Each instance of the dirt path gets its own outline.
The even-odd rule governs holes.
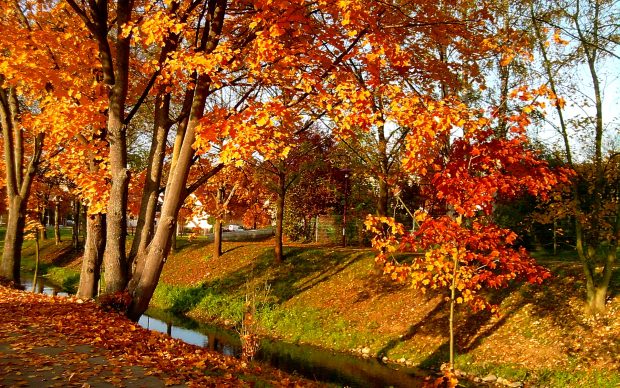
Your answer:
[[[302,380],[272,369],[257,365],[247,365],[233,358],[229,358],[139,327],[118,314],[104,312],[94,303],[81,301],[76,299],[34,294],[0,286],[0,387],[101,387],[228,386],[234,387],[259,385],[286,386],[317,386],[312,382]]]

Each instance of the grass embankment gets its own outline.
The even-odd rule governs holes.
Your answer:
[[[197,241],[183,246],[168,259],[151,305],[187,315],[199,320],[217,321],[229,325],[239,324],[247,294],[264,294],[255,318],[259,323],[261,334],[293,342],[308,343],[338,350],[359,353],[370,350],[369,355],[423,367],[436,367],[447,359],[447,306],[438,295],[423,295],[405,285],[395,284],[381,276],[374,267],[373,252],[368,250],[299,246],[285,247],[286,259],[282,265],[273,265],[272,247],[268,242],[224,243],[224,256],[216,260],[211,258],[210,245]],[[541,286],[517,285],[507,290],[494,291],[489,295],[492,302],[502,306],[499,318],[485,311],[473,314],[462,307],[457,316],[458,356],[456,362],[459,369],[482,376],[492,373],[510,380],[519,380],[542,386],[588,386],[615,387],[620,385],[620,296],[620,277],[617,270],[607,316],[594,319],[584,314],[582,298],[585,293],[579,264],[569,257],[565,260],[543,256],[539,259],[555,276]]]
[[[272,242],[224,242],[224,256],[216,260],[211,258],[211,244],[199,239],[190,243],[180,239],[179,249],[168,258],[151,306],[188,315],[198,320],[219,322],[229,326],[239,325],[247,294],[263,294],[255,317],[261,334],[293,342],[308,343],[341,351],[363,354],[427,368],[434,367],[447,360],[447,306],[440,296],[429,294],[423,295],[405,285],[393,283],[378,273],[374,266],[373,251],[309,246],[290,246],[285,248],[286,258],[282,265],[273,264]],[[494,291],[489,295],[492,302],[501,305],[499,318],[484,311],[474,314],[461,307],[457,315],[457,368],[479,376],[494,374],[510,380],[520,380],[537,386],[566,387],[580,386],[615,387],[620,386],[620,273],[616,270],[607,316],[594,319],[584,314],[582,297],[585,293],[580,266],[570,254],[557,258],[541,256],[539,261],[550,269],[555,276],[541,286],[517,285],[507,290]],[[64,265],[63,270],[53,269],[55,264],[43,268],[50,274],[60,271],[70,274],[79,272],[79,261],[56,258],[54,263]],[[43,261],[50,262],[56,250],[52,243],[44,246]]]
[[[47,233],[48,238],[39,240],[40,250],[40,262],[38,268],[38,275],[46,278],[55,284],[60,286],[69,293],[76,293],[79,282],[81,260],[81,252],[74,251],[71,244],[71,228],[63,228],[61,230],[61,243],[56,246],[53,234],[53,229],[48,228]],[[25,240],[22,249],[22,259],[21,264],[22,272],[34,273],[35,267],[35,240]],[[1,248],[3,248],[5,231],[3,227],[0,231]]]

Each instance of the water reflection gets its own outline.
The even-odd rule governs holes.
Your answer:
[[[63,291],[61,287],[53,284],[43,277],[38,275],[35,286],[33,288],[33,274],[27,273],[22,273],[21,276],[22,281],[21,283],[25,290],[32,292],[49,295],[67,296],[69,295],[67,292]]]
[[[210,330],[203,328],[202,332],[197,331],[173,325],[169,319],[167,322],[152,317],[146,314],[142,316],[138,322],[142,327],[152,330],[167,334],[173,338],[179,339],[185,342],[219,352],[227,356],[233,356],[238,357],[241,353],[240,348],[240,344],[235,344],[229,343],[230,339],[218,335],[216,330]],[[154,315],[153,309],[149,312]]]
[[[261,343],[257,359],[279,369],[302,375],[310,379],[353,387],[417,387],[422,385],[423,378],[426,374],[418,370],[411,368],[396,369],[381,363],[374,359],[361,359],[357,357],[329,351],[309,345],[299,345],[268,339],[264,339]],[[188,318],[176,315],[163,311],[151,309],[138,322],[144,327],[164,333],[169,333],[172,337],[231,356],[239,356],[241,352],[241,346],[237,333],[214,326],[199,323]]]

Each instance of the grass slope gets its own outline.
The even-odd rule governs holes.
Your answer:
[[[273,264],[272,245],[268,242],[232,242],[224,244],[224,255],[215,261],[210,254],[210,244],[198,241],[185,244],[168,259],[152,305],[188,315],[199,320],[217,321],[231,326],[240,323],[247,294],[261,294],[257,317],[261,334],[355,353],[370,350],[371,356],[427,367],[436,367],[447,359],[447,306],[440,295],[423,295],[403,284],[395,284],[381,276],[374,266],[373,251],[311,246],[289,246],[285,248],[286,260],[280,267]],[[474,314],[463,308],[458,312],[457,323],[458,348],[457,367],[478,375],[495,374],[511,380],[523,380],[542,386],[620,386],[620,312],[620,276],[616,273],[607,316],[594,319],[584,314],[582,298],[585,293],[579,265],[569,257],[566,261],[541,256],[540,261],[556,275],[542,286],[516,285],[509,289],[495,290],[488,295],[490,299],[501,306],[501,316],[494,316],[485,311]]]

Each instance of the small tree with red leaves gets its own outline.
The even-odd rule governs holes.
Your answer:
[[[419,127],[408,138],[405,166],[420,185],[422,195],[426,200],[424,208],[415,212],[419,227],[414,232],[406,232],[403,226],[388,217],[369,217],[366,222],[367,229],[374,233],[373,246],[379,250],[376,260],[393,280],[412,282],[412,286],[424,292],[429,289],[443,291],[450,302],[450,370],[454,365],[454,305],[466,303],[475,311],[488,308],[495,312],[498,306],[492,306],[479,292],[484,289],[506,287],[512,280],[519,279],[532,283],[540,283],[551,275],[547,270],[536,264],[524,248],[516,246],[517,234],[494,223],[493,210],[498,200],[510,199],[526,193],[545,198],[548,191],[560,181],[567,180],[568,172],[554,172],[529,149],[522,129],[529,123],[527,112],[531,111],[531,105],[522,114],[512,116],[509,121],[512,125],[511,134],[506,138],[497,138],[490,128],[492,121],[459,105],[443,104],[438,109],[429,110],[426,117],[421,118]],[[393,255],[397,252],[418,252],[408,264],[399,263]],[[463,129],[463,135],[449,143],[449,134],[457,126]]]

